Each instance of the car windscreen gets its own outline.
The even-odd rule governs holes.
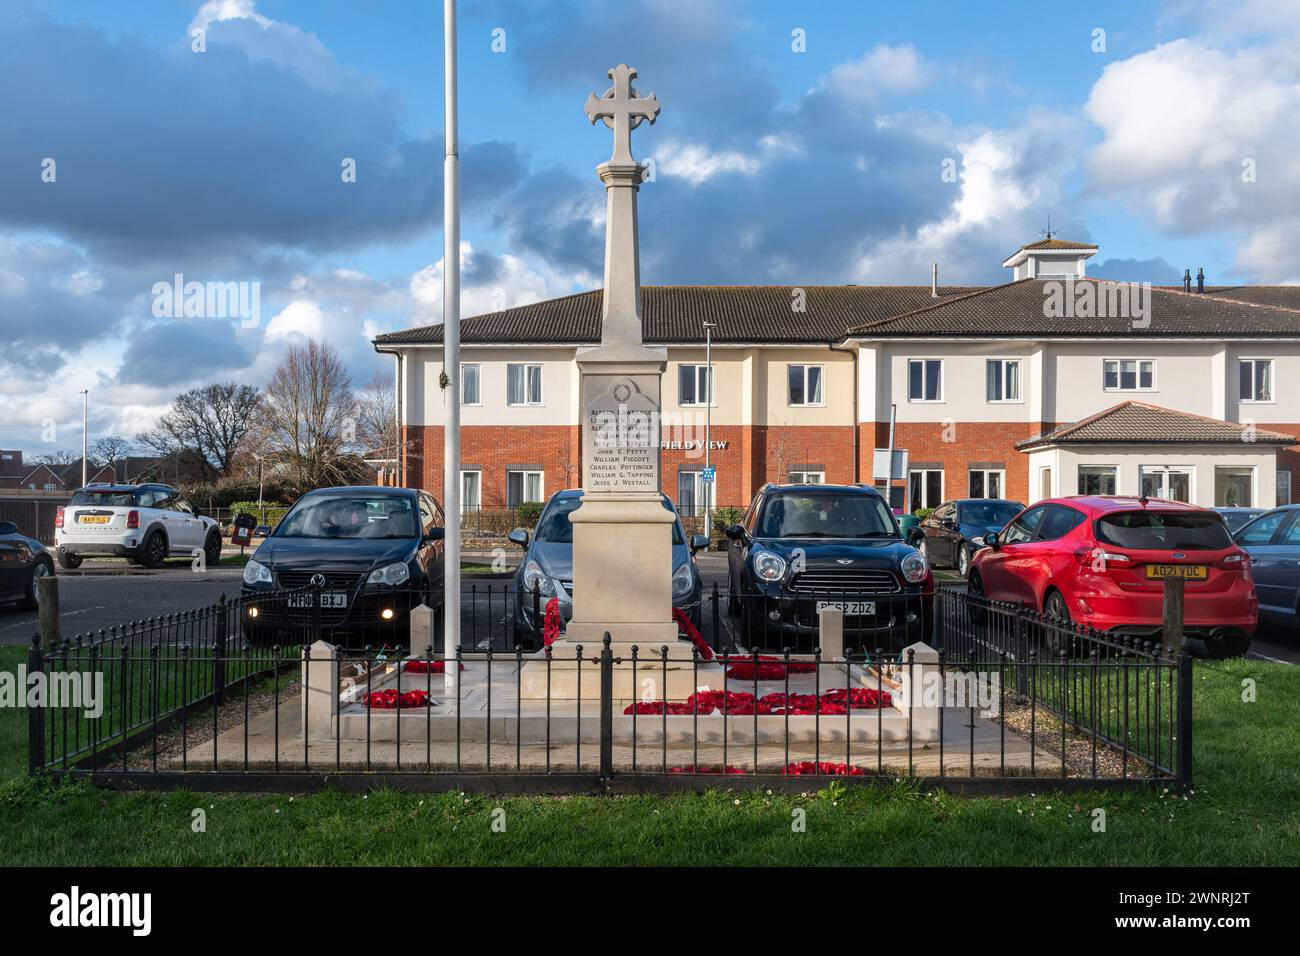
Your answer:
[[[1234,532],[1238,530],[1253,518],[1262,513],[1259,511],[1236,511],[1232,512],[1221,513],[1224,522],[1230,532]]]
[[[136,502],[136,493],[132,491],[89,491],[83,490],[75,493],[69,504],[75,506],[81,505],[106,507],[117,506],[134,506]]]
[[[1009,502],[992,500],[986,501],[961,503],[958,508],[959,522],[987,527],[1003,526],[1023,510],[1020,505]]]
[[[413,500],[405,497],[343,494],[317,496],[300,500],[281,522],[274,533],[276,538],[313,538],[380,539],[412,538],[418,536],[419,528]]]
[[[544,513],[535,532],[535,540],[544,543],[572,544],[573,532],[570,516],[582,503],[582,499],[577,497],[555,499]],[[675,521],[673,525],[673,545],[684,545],[684,538],[680,523]],[[666,503],[666,509],[671,510]]]
[[[857,538],[896,536],[896,528],[882,497],[866,494],[845,494],[832,492],[799,491],[774,494],[766,504],[756,535],[771,538],[794,537]]]
[[[1131,511],[1106,515],[1095,522],[1098,541],[1130,550],[1221,550],[1232,546],[1231,536],[1218,515],[1191,512]]]

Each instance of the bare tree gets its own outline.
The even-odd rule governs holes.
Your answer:
[[[378,371],[368,384],[356,393],[355,400],[356,440],[365,452],[381,458],[397,458],[396,397],[393,378]]]
[[[338,484],[354,478],[362,467],[358,457],[346,451],[356,440],[356,423],[350,379],[336,349],[315,340],[308,340],[305,345],[289,347],[275,372],[261,404],[261,419],[267,456],[282,466],[286,478],[301,491]]]
[[[199,387],[177,396],[169,410],[163,415],[154,431],[137,436],[137,441],[164,457],[185,450],[197,452],[224,476],[233,474],[239,444],[250,428],[260,400],[257,390],[249,386],[229,382]]]
[[[122,459],[131,453],[133,442],[121,436],[106,436],[96,440],[91,449],[91,460],[100,465],[115,465]]]
[[[76,460],[79,456],[68,450],[60,450],[51,453],[47,453],[31,456],[28,461],[34,464],[57,465],[64,465],[69,464]]]

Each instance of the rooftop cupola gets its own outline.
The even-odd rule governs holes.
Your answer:
[[[1015,281],[1026,278],[1053,279],[1073,279],[1085,277],[1085,262],[1094,255],[1099,247],[1095,244],[1068,241],[1050,235],[1046,238],[1023,246],[1004,261],[1002,266],[1012,269]]]

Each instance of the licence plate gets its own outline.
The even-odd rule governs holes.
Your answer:
[[[331,609],[345,609],[348,605],[348,596],[346,592],[322,592],[320,595],[321,607]],[[289,606],[293,608],[311,608],[313,599],[313,594],[298,594],[289,596],[288,601]]]
[[[1207,567],[1203,565],[1184,565],[1150,564],[1146,566],[1146,578],[1151,579],[1161,579],[1179,577],[1187,579],[1202,580],[1207,578]]]
[[[83,524],[108,524],[112,517],[105,515],[87,515],[83,514],[78,516],[78,523]]]
[[[818,613],[825,608],[840,609],[845,615],[860,616],[874,615],[876,610],[876,602],[860,601],[820,601],[815,605]]]

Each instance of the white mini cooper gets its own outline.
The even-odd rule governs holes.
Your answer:
[[[207,565],[216,565],[220,559],[222,544],[220,528],[215,519],[201,515],[174,487],[158,484],[127,485],[92,484],[76,492],[68,505],[59,508],[55,519],[56,553],[60,566],[69,569],[78,567],[86,556],[118,556],[148,568],[158,568],[167,557],[189,557],[201,549]]]

